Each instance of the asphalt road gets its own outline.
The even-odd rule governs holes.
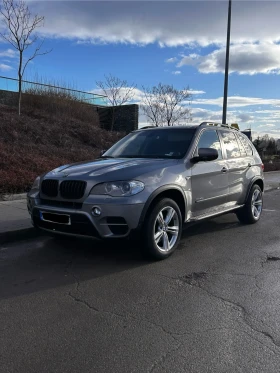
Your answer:
[[[270,172],[264,173],[265,179],[265,187],[269,189],[275,189],[280,187],[280,172],[278,171],[273,171],[275,172]]]
[[[276,190],[265,194],[265,210],[259,223],[252,226],[241,226],[233,214],[202,223],[186,230],[180,247],[169,260],[158,262],[145,261],[138,250],[130,245],[103,244],[90,241],[59,241],[45,237],[0,247],[0,372],[48,373],[61,372],[124,373],[128,372],[193,373],[215,372],[278,373],[280,368],[280,192]]]

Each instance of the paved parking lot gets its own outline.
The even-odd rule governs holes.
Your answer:
[[[0,351],[1,373],[88,372],[100,373],[117,372],[189,372],[247,372],[278,373],[280,364],[280,190],[265,193],[265,208],[261,221],[254,226],[241,226],[233,213],[186,229],[180,248],[170,259],[159,262],[150,262],[143,259],[140,252],[131,245],[111,244],[88,241],[61,241],[46,237],[0,246]]]

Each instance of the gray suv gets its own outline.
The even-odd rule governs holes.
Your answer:
[[[43,230],[61,235],[95,237],[103,239],[132,237],[136,235],[142,240],[142,247],[150,253],[154,258],[161,259],[168,257],[179,245],[183,224],[197,221],[233,211],[241,222],[249,224],[256,223],[261,217],[264,185],[263,164],[254,146],[246,136],[232,127],[205,122],[198,126],[170,127],[148,127],[132,132],[114,145],[94,161],[62,166],[37,178],[28,194],[28,208],[34,226]]]

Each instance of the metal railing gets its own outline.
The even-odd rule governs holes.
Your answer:
[[[61,87],[54,85],[22,80],[22,92],[27,94],[31,94],[43,96],[53,95],[54,96],[67,98],[93,105],[102,106],[108,106],[107,96],[103,95],[82,91],[76,89]],[[19,83],[18,79],[0,76],[0,90],[8,91],[13,92],[17,92]]]

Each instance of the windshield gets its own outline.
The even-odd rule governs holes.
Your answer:
[[[171,129],[160,129],[144,130],[140,132],[133,132],[118,142],[105,153],[104,153],[103,157],[123,158],[171,158],[178,159],[184,157],[191,143],[195,130],[194,128],[178,129],[173,128]]]

